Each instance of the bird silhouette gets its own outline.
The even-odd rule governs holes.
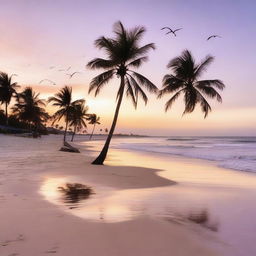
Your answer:
[[[49,79],[44,79],[40,81],[39,84],[43,83],[41,82],[47,81],[54,85],[56,85],[56,83]]]
[[[68,75],[70,76],[70,79],[76,74],[82,73],[80,72],[74,72],[70,74],[65,74]]]
[[[182,29],[182,28],[177,29],[173,30],[169,27],[164,27],[160,29],[162,30],[166,29],[169,30],[166,34],[166,35],[171,33],[175,35],[173,36],[177,36],[176,33],[178,31]]]
[[[207,40],[207,41],[211,39],[212,38],[218,38],[216,37],[221,38],[221,36],[217,35],[212,35],[208,37]]]

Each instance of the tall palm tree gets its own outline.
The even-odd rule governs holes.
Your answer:
[[[1,104],[5,104],[5,111],[6,121],[6,125],[8,125],[8,105],[9,105],[12,98],[16,93],[17,95],[16,89],[20,87],[16,82],[14,84],[12,81],[12,74],[10,77],[7,73],[1,72],[0,73],[0,100]]]
[[[70,115],[73,105],[84,102],[82,99],[72,102],[72,88],[67,86],[64,86],[59,92],[54,95],[54,97],[49,97],[48,101],[49,103],[53,102],[53,104],[52,105],[60,108],[59,110],[55,112],[52,118],[53,118],[53,125],[54,123],[54,122],[59,121],[63,118],[64,118],[66,124],[65,125],[64,135],[63,142],[67,141],[66,140],[66,135],[68,126],[70,119]]]
[[[85,120],[88,118],[89,114],[87,113],[89,108],[87,107],[89,106],[85,106],[85,102],[81,102],[83,103],[73,104],[73,105],[70,116],[70,124],[71,128],[73,126],[74,128],[72,136],[71,141],[73,141],[76,131],[80,131],[82,128],[86,128],[87,126]]]
[[[99,58],[95,58],[86,65],[92,69],[104,69],[104,72],[92,79],[89,89],[89,93],[95,89],[95,96],[97,96],[101,89],[115,76],[120,79],[120,85],[117,92],[117,104],[112,124],[104,146],[100,154],[91,164],[103,164],[107,154],[111,139],[113,135],[117,121],[120,108],[124,93],[126,91],[126,96],[130,97],[133,103],[135,108],[137,107],[138,99],[140,95],[146,104],[148,99],[145,93],[141,87],[145,87],[148,91],[156,93],[158,88],[144,76],[130,69],[133,68],[138,68],[148,59],[146,55],[148,51],[155,48],[154,44],[152,43],[141,46],[139,44],[145,32],[145,27],[136,27],[131,30],[126,30],[120,21],[115,23],[113,31],[115,36],[113,38],[101,37],[95,41],[95,46],[100,49],[104,50],[107,56],[107,59]]]
[[[100,124],[100,117],[99,117],[95,114],[90,114],[88,118],[87,119],[89,122],[88,123],[93,125],[93,129],[89,139],[91,140],[92,137],[95,129],[96,124]]]
[[[203,113],[205,118],[211,110],[211,106],[204,96],[215,99],[219,102],[222,102],[222,98],[216,89],[223,90],[225,86],[221,80],[213,79],[215,80],[199,80],[204,71],[206,71],[207,67],[212,63],[214,59],[212,56],[208,56],[197,65],[190,51],[184,50],[180,56],[173,59],[168,63],[167,67],[172,70],[173,74],[168,74],[164,76],[163,81],[163,89],[160,90],[158,97],[160,98],[164,95],[171,93],[175,94],[166,102],[165,107],[165,111],[168,111],[171,107],[175,100],[182,94],[184,94],[185,109],[183,113],[184,114],[193,112],[197,104],[200,104]]]
[[[31,129],[32,124],[36,130],[45,122],[49,119],[49,114],[45,111],[44,106],[45,108],[45,103],[43,100],[39,99],[39,93],[35,93],[31,87],[26,87],[22,92],[18,94],[17,98],[17,102],[12,109],[14,114],[17,116],[19,120],[26,122],[30,128]]]

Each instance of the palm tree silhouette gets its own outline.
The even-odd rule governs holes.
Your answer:
[[[93,129],[89,139],[91,140],[91,139],[93,135],[96,124],[100,124],[99,119],[100,121],[100,117],[99,117],[95,114],[90,114],[88,118],[86,119],[90,122],[88,123],[93,125]]]
[[[29,127],[30,131],[32,129],[32,125],[33,125],[36,132],[38,128],[45,122],[50,118],[49,114],[45,111],[44,106],[45,108],[45,103],[43,100],[39,99],[39,93],[36,94],[31,87],[26,87],[22,92],[18,94],[17,98],[17,102],[12,109],[14,114],[15,115],[21,120],[27,123]]]
[[[49,97],[48,101],[49,103],[53,102],[52,106],[56,106],[60,108],[59,110],[55,112],[52,118],[53,118],[53,125],[55,121],[60,121],[60,119],[64,118],[66,124],[65,125],[64,136],[63,140],[64,144],[66,140],[66,135],[68,126],[70,119],[70,113],[72,110],[72,106],[76,104],[78,104],[84,102],[82,99],[72,102],[72,88],[67,86],[64,86],[59,92],[54,95],[54,97]]]
[[[89,114],[87,113],[89,108],[87,107],[89,106],[85,106],[85,102],[80,102],[77,104],[73,104],[72,107],[70,115],[70,124],[71,128],[73,126],[74,128],[72,136],[71,141],[73,141],[76,131],[80,131],[83,128],[87,128],[87,126],[85,120],[88,118]]]
[[[117,94],[117,104],[112,124],[104,146],[100,154],[91,164],[103,164],[107,154],[111,139],[113,135],[117,121],[120,108],[124,92],[126,92],[126,96],[130,97],[136,109],[139,95],[140,95],[146,104],[148,99],[145,93],[140,86],[143,86],[151,92],[157,92],[157,87],[144,76],[130,69],[131,68],[139,68],[148,59],[146,55],[148,51],[155,48],[154,44],[150,43],[143,46],[139,46],[140,41],[145,32],[145,27],[136,27],[131,30],[126,30],[120,21],[115,23],[113,33],[114,31],[115,37],[113,38],[101,37],[95,41],[95,45],[97,48],[105,50],[108,59],[99,58],[95,58],[86,65],[92,69],[105,69],[106,71],[92,79],[90,84],[89,93],[95,89],[95,96],[97,96],[101,89],[116,75],[120,80],[120,85]]]
[[[163,81],[163,89],[160,90],[158,97],[161,98],[164,94],[175,93],[165,104],[165,112],[169,109],[182,92],[184,95],[185,109],[182,115],[193,112],[197,104],[200,104],[202,112],[204,113],[204,118],[206,118],[208,114],[211,109],[211,107],[205,98],[205,96],[215,99],[219,102],[222,102],[222,99],[220,95],[215,89],[223,90],[225,86],[221,80],[198,80],[202,74],[213,61],[215,59],[211,56],[206,56],[206,58],[197,65],[190,51],[184,50],[180,56],[173,59],[168,63],[167,67],[173,70],[173,74],[168,74],[164,76]]]
[[[1,72],[0,73],[0,100],[1,104],[5,104],[5,111],[6,121],[6,125],[8,125],[8,106],[12,98],[15,94],[17,95],[16,89],[20,87],[16,82],[14,83],[12,83],[12,74],[10,77],[7,73]]]

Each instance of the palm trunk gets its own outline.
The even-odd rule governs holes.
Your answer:
[[[66,125],[64,133],[64,137],[63,141],[65,144],[66,140],[66,136],[68,125],[68,119],[66,122]]]
[[[94,128],[95,130],[96,122],[93,127],[92,133],[91,134],[89,140],[91,140],[94,133]]]
[[[75,125],[74,130],[72,136],[71,142],[73,142],[74,137],[76,132],[76,127]]]
[[[5,110],[6,122],[6,126],[8,126],[8,104],[6,101],[5,106]]]
[[[112,137],[116,126],[117,121],[120,108],[123,96],[125,83],[124,82],[124,76],[121,76],[120,93],[117,104],[113,121],[107,138],[103,148],[101,152],[97,158],[91,163],[97,165],[102,165],[104,162],[107,155],[107,154]]]

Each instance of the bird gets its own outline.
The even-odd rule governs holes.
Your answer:
[[[49,69],[54,69],[56,67],[54,66],[50,66]]]
[[[56,83],[49,79],[44,79],[39,82],[39,84],[40,84],[45,81],[47,81],[53,84],[54,85],[56,85]]]
[[[207,41],[211,39],[212,38],[218,38],[216,37],[221,38],[221,36],[217,35],[212,35],[208,37],[207,40]]]
[[[176,32],[182,29],[182,28],[177,29],[173,30],[169,27],[164,27],[160,29],[162,30],[166,29],[169,30],[166,34],[166,35],[172,33],[176,36],[177,36],[175,32]]]
[[[65,74],[68,75],[70,76],[70,79],[76,74],[82,73],[80,72],[74,72],[71,74]]]

